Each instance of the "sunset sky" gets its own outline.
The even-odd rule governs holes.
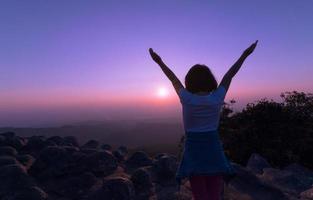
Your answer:
[[[0,4],[0,126],[38,126],[46,124],[88,120],[98,120],[129,116],[144,117],[159,117],[178,116],[180,109],[179,101],[170,83],[149,56],[147,48],[152,47],[183,82],[186,73],[191,66],[198,63],[205,64],[210,67],[219,81],[227,70],[236,60],[245,48],[258,38],[259,44],[253,55],[247,59],[241,70],[234,79],[225,100],[236,99],[238,107],[263,97],[278,99],[281,92],[295,90],[313,93],[313,1],[259,0],[255,1],[165,0],[102,1],[70,0],[27,1],[3,0]]]

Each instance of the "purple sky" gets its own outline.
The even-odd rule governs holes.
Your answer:
[[[158,67],[150,58],[147,49],[151,47],[162,56],[164,61],[169,65],[182,81],[187,70],[196,63],[206,64],[213,69],[218,81],[240,55],[244,49],[258,38],[259,44],[255,52],[246,62],[233,81],[226,99],[235,98],[240,105],[265,97],[277,99],[281,92],[295,90],[309,92],[313,92],[313,82],[311,77],[313,73],[313,0],[293,1],[277,0],[247,1],[205,1],[175,0],[93,1],[78,0],[24,1],[2,0],[0,6],[0,126],[25,126],[79,120],[105,119],[114,116],[124,117],[134,115],[142,117],[168,116],[170,112],[176,117],[180,111],[179,102],[169,82]],[[159,86],[168,88],[170,96],[164,99],[156,98],[156,91]]]

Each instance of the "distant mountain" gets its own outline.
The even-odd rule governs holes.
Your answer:
[[[0,128],[0,132],[11,131],[25,137],[35,135],[52,136],[56,135],[63,136],[67,136],[72,135],[78,138],[79,142],[83,143],[92,138],[100,141],[104,143],[108,143],[114,145],[125,145],[132,147],[166,144],[177,144],[183,132],[183,125],[176,120],[154,120],[146,119],[148,120],[134,121],[130,120],[108,121],[91,121],[79,122],[67,125],[63,125],[59,127],[31,128],[16,128],[10,127]]]

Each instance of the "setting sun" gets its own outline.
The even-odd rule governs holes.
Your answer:
[[[168,97],[169,93],[167,88],[161,87],[159,87],[157,91],[157,96],[161,98],[165,98]]]

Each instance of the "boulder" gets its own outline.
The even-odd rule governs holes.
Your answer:
[[[81,152],[87,154],[92,154],[98,152],[98,150],[94,148],[81,148]]]
[[[44,183],[45,188],[51,193],[57,194],[60,196],[65,197],[71,199],[79,199],[83,196],[86,195],[90,188],[98,181],[96,177],[90,172],[85,172],[83,173],[75,176],[65,177],[61,179],[53,179],[49,181]]]
[[[127,147],[123,146],[120,146],[117,150],[113,151],[113,155],[115,156],[119,163],[123,163],[125,161],[128,151]]]
[[[35,184],[32,178],[27,174],[26,170],[22,165],[18,164],[13,164],[11,165],[7,165],[0,167],[0,197],[3,196],[7,195],[20,190],[34,186],[35,186]]]
[[[26,188],[18,191],[15,191],[13,194],[7,195],[4,197],[3,196],[3,200],[47,200],[49,195],[40,188],[35,186],[33,187]]]
[[[25,154],[21,155],[17,155],[16,157],[17,159],[27,170],[30,169],[30,168],[33,164],[35,162],[35,158],[32,156],[28,154]]]
[[[15,157],[9,156],[0,156],[0,167],[3,166],[8,165],[12,165],[17,164],[15,165],[19,164]]]
[[[284,170],[289,171],[300,176],[307,177],[309,177],[313,179],[313,171],[309,169],[304,167],[297,163],[293,163],[289,165],[284,168]]]
[[[3,138],[0,142],[1,146],[10,146],[18,150],[22,148],[26,143],[26,140],[23,138],[16,136],[6,136],[8,137],[2,136]]]
[[[11,156],[15,157],[17,154],[17,153],[16,149],[10,146],[1,146],[0,149],[0,156]]]
[[[11,131],[7,131],[7,132],[0,133],[0,135],[6,138],[10,138],[15,137],[15,133]]]
[[[86,168],[92,172],[97,176],[105,176],[113,173],[117,168],[117,162],[113,155],[109,152],[108,151],[104,151],[102,152],[96,152],[91,154],[85,155],[87,156],[83,158],[83,162],[82,164],[87,167]]]
[[[39,156],[36,160],[35,162],[30,169],[30,173],[36,177],[42,179],[48,179],[52,177],[58,177],[63,176],[68,174],[70,170],[68,164],[72,162],[72,158],[70,154],[63,148],[58,146],[49,146],[47,147],[41,151]]]
[[[73,146],[78,147],[79,145],[77,138],[73,136],[67,136],[63,138],[64,144],[68,146]]]
[[[112,150],[112,146],[108,144],[102,144],[101,147],[101,149],[105,150],[110,151]]]
[[[45,148],[47,145],[47,144],[44,137],[42,136],[33,136],[29,138],[26,144],[22,149],[23,152],[26,153],[31,153],[33,155],[37,156],[41,150]]]
[[[155,155],[154,158],[156,160],[157,160],[163,156],[168,154],[166,153],[159,153]]]
[[[100,143],[96,140],[89,140],[89,141],[85,143],[82,147],[82,148],[97,149],[99,147]]]
[[[77,177],[77,179],[73,179],[73,184],[75,184],[79,187],[82,188],[88,188],[92,187],[97,181],[97,180],[96,176],[92,173],[90,172],[86,172],[82,174]]]
[[[135,190],[136,196],[136,200],[140,200],[149,199],[150,196],[153,195],[153,186],[150,174],[145,168],[140,168],[136,170],[132,173],[131,180],[133,182]]]
[[[302,192],[301,192],[300,196],[300,200],[312,200],[313,198],[313,187],[311,187],[311,188]]]
[[[64,141],[62,137],[58,136],[54,136],[50,137],[45,141],[50,144],[54,144],[58,146],[60,146],[64,145]]]
[[[161,200],[166,200],[183,199],[179,197],[184,197],[179,194],[180,190],[179,192],[177,185],[173,184],[168,185],[164,186],[165,185],[156,184],[155,190],[156,194],[156,199]],[[184,200],[188,200],[190,199],[186,199]]]
[[[125,156],[118,151],[116,150],[112,152],[112,153],[119,163],[123,163],[125,160]]]
[[[265,158],[264,158],[258,154],[255,153],[251,155],[247,163],[247,169],[251,170],[253,173],[258,174],[262,174],[264,168],[269,168],[271,167],[269,163],[267,162]]]
[[[237,175],[229,183],[229,187],[231,187],[243,196],[251,197],[251,199],[256,200],[272,199],[279,200],[286,200],[287,198],[280,190],[260,180],[252,171],[245,168],[237,164],[233,163],[232,164]]]
[[[304,176],[299,173],[293,171],[287,170],[282,170],[271,168],[265,168],[263,173],[260,177],[263,181],[272,186],[282,191],[291,195],[297,195],[302,192],[312,187],[313,181],[313,177],[305,176]]]
[[[118,151],[125,156],[126,156],[128,152],[128,148],[125,146],[121,146],[119,147],[118,147],[117,151]]]
[[[154,162],[153,167],[158,177],[158,179],[163,179],[161,180],[168,179],[174,179],[178,165],[177,160],[178,159],[174,156],[165,154],[161,156]]]
[[[126,164],[127,169],[131,170],[134,169],[145,166],[149,166],[153,164],[153,163],[152,159],[148,156],[146,152],[142,151],[138,151],[134,153],[127,159],[125,164]]]
[[[134,187],[132,183],[129,179],[120,177],[111,177],[113,178],[104,179],[102,188],[100,189],[90,196],[90,200],[104,200],[102,199],[111,200],[134,200],[135,196],[135,192]]]
[[[5,146],[6,145],[5,140],[6,142],[6,138],[4,136],[0,135],[0,146]]]
[[[78,147],[74,146],[63,146],[63,147],[68,153],[72,154],[80,151],[80,149]]]

